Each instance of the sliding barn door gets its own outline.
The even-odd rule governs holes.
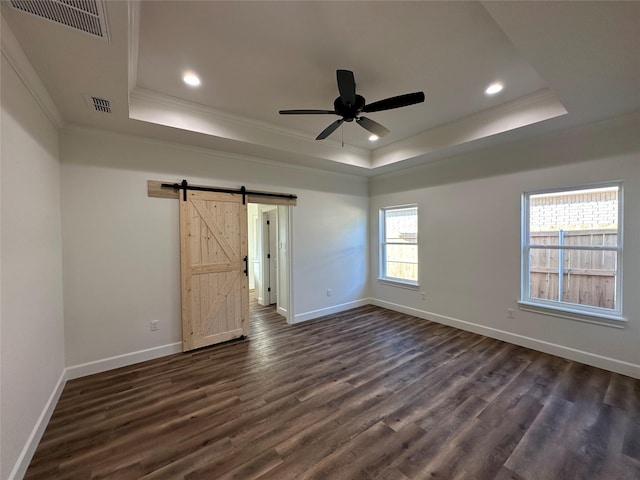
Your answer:
[[[183,352],[248,335],[249,331],[248,308],[248,278],[246,274],[247,238],[247,208],[242,202],[242,196],[237,194],[197,191],[187,191],[187,200],[180,199],[181,273],[183,341]]]

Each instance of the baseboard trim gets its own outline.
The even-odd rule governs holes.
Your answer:
[[[14,467],[7,480],[19,480],[24,477],[35,452],[50,420],[67,381],[77,378],[118,368],[180,352],[182,351],[182,342],[178,342],[170,344],[90,362],[65,368],[52,392],[22,450]]]
[[[66,368],[61,374],[52,392],[22,450],[8,478],[10,480],[18,480],[24,477],[35,452],[44,433],[67,381]]]
[[[182,342],[177,342],[169,344],[138,351],[111,357],[73,366],[67,367],[66,372],[69,380],[103,372],[114,369],[173,354],[178,353],[182,351]]]
[[[370,303],[374,305],[450,326],[532,349],[582,363],[618,373],[640,379],[640,365],[635,364],[557,344],[525,336],[459,319],[409,307],[378,299],[371,299]]]
[[[500,340],[564,358],[636,378],[640,378],[640,365],[630,363],[517,334],[438,314],[374,298],[367,298],[295,315],[294,323],[297,323],[344,311],[369,304],[396,311]],[[165,345],[73,366],[66,368],[61,374],[7,480],[18,480],[23,478],[53,413],[67,381],[73,379],[118,368],[180,352],[182,351],[182,342]]]
[[[365,298],[354,301],[319,309],[306,312],[295,315],[292,323],[297,323],[310,320],[324,316],[337,313],[361,306],[367,305],[372,303],[370,298]]]

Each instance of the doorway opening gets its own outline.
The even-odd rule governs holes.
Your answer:
[[[290,206],[249,203],[247,207],[248,227],[248,255],[250,303],[249,301],[250,317],[258,310],[265,312],[271,310],[283,317],[284,322],[291,323],[291,250],[290,246],[291,232]]]

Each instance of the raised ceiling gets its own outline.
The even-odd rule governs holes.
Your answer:
[[[109,41],[15,10],[3,1],[2,15],[46,87],[64,125],[80,125],[170,140],[259,159],[292,163],[365,175],[373,175],[442,158],[457,152],[626,113],[640,108],[640,2],[265,2],[149,1],[139,2],[105,2]],[[421,90],[427,95],[425,103],[367,115],[391,130],[389,135],[372,144],[366,131],[354,123],[347,123],[324,141],[313,140],[337,116],[280,116],[277,110],[296,108],[330,109],[337,94],[335,69],[353,70],[359,92],[369,103],[390,96]],[[87,95],[111,100],[112,114],[103,114],[87,108]],[[203,83],[195,89],[180,80],[186,70],[197,72]],[[506,88],[496,96],[484,95],[485,86],[499,80]]]

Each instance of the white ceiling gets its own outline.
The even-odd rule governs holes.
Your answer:
[[[80,125],[179,142],[272,161],[286,162],[364,175],[374,175],[438,159],[462,151],[640,110],[640,2],[253,2],[187,1],[105,2],[111,40],[107,41],[13,9],[3,0],[2,15],[49,92],[65,125]],[[375,143],[368,142],[368,132],[354,123],[347,123],[324,141],[314,141],[315,136],[338,117],[331,115],[281,116],[279,109],[331,109],[337,95],[336,68],[354,71],[358,92],[369,102],[409,92],[425,91],[425,103],[366,115],[390,129],[392,133]],[[109,99],[113,105],[113,114],[100,114],[87,108],[86,94]],[[188,87],[180,79],[185,70],[197,71],[203,82],[199,88]],[[491,98],[484,94],[485,86],[494,81],[504,82],[504,92]]]

